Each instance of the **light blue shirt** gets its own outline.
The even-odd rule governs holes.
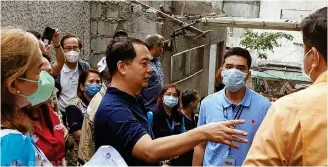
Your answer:
[[[241,103],[236,106],[233,111],[232,103],[227,99],[225,93],[225,87],[224,89],[205,98],[201,104],[198,125],[199,126],[209,123],[214,122],[222,121],[226,120],[223,112],[226,110],[228,114],[228,120],[233,120],[235,116],[241,105],[244,106],[239,119],[244,119],[246,124],[238,125],[237,124],[236,129],[242,130],[247,132],[248,136],[243,138],[248,139],[248,144],[240,143],[235,143],[241,147],[238,150],[231,147],[231,152],[230,154],[236,158],[236,166],[241,166],[244,160],[253,141],[254,136],[265,116],[267,112],[271,105],[270,101],[264,97],[253,91],[247,88],[245,95]],[[222,144],[207,142],[205,151],[204,155],[203,166],[222,166],[223,160],[227,158],[229,153],[229,146]]]
[[[11,130],[5,129],[6,130],[1,130],[0,140],[1,146],[1,166],[36,166],[35,161],[35,152],[33,148],[33,140],[29,134],[23,135],[19,132],[15,130]],[[7,131],[11,131],[8,134]]]

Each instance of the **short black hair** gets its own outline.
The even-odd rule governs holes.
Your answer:
[[[307,17],[302,20],[301,25],[300,27],[303,35],[303,41],[305,45],[309,48],[315,47],[323,56],[323,57],[327,64],[327,7],[324,7],[311,14]]]
[[[195,101],[196,99],[196,95],[198,95],[198,92],[195,90],[187,90],[183,92],[181,97],[182,107],[184,108],[189,106],[190,104],[191,103]]]
[[[224,59],[223,64],[225,63],[225,59],[233,55],[241,56],[242,57],[246,59],[247,60],[248,70],[251,68],[252,60],[252,59],[248,50],[245,49],[240,47],[233,47],[229,49],[228,49],[226,53],[224,55]]]
[[[69,38],[76,38],[78,41],[79,49],[81,49],[83,45],[82,46],[82,42],[78,37],[71,34],[68,34],[63,37],[62,38],[60,42],[61,47],[64,48],[64,41]]]
[[[31,30],[28,30],[26,31],[32,34],[39,40],[41,40],[41,34],[39,32]]]
[[[107,47],[106,54],[106,61],[109,72],[112,76],[117,70],[117,62],[122,61],[128,63],[132,61],[136,56],[136,52],[134,46],[133,48],[133,43],[145,45],[145,44],[142,40],[130,37],[123,37],[119,38],[114,38],[112,39]]]
[[[121,30],[117,31],[114,35],[113,38],[122,37],[128,37],[128,33],[123,30]]]

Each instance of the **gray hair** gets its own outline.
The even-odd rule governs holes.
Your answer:
[[[145,42],[148,49],[151,49],[160,44],[164,41],[164,37],[158,34],[154,34],[152,35],[148,35],[146,38]]]

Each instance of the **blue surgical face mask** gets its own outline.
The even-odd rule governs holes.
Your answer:
[[[88,84],[87,83],[85,92],[88,96],[92,97],[96,95],[100,90],[101,89],[101,85],[99,84]]]
[[[41,71],[41,72],[39,75],[39,79],[38,81],[26,79],[24,78],[20,78],[18,79],[30,82],[38,83],[38,87],[36,91],[31,95],[27,96],[19,93],[17,94],[25,98],[30,102],[32,106],[39,104],[49,99],[52,94],[54,87],[54,80],[52,76],[45,71]]]
[[[239,90],[240,89],[245,86],[245,82],[244,79],[246,78],[246,74],[240,71],[241,70],[233,69],[222,70],[223,83],[226,85],[226,88],[233,92],[235,92]]]
[[[168,108],[172,108],[176,106],[178,103],[178,98],[174,96],[164,96],[163,98],[163,102]]]

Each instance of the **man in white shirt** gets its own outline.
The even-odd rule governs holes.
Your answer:
[[[65,35],[61,40],[60,44],[62,47],[64,51],[65,57],[65,63],[61,71],[59,76],[57,76],[56,81],[56,86],[59,90],[58,94],[57,94],[59,98],[60,109],[61,113],[62,111],[64,124],[66,125],[66,115],[65,111],[66,107],[70,104],[71,100],[77,96],[77,93],[78,81],[80,73],[90,68],[89,64],[79,59],[82,47],[82,43],[79,38],[73,35]]]

